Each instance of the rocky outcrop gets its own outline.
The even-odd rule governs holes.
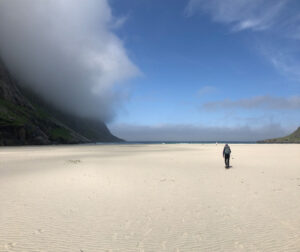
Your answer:
[[[281,138],[268,139],[266,140],[258,141],[258,143],[300,143],[300,127],[298,127],[298,129],[296,131],[289,135]]]
[[[7,70],[1,59],[0,62],[0,145],[33,145],[56,144],[70,144],[96,142],[117,142],[122,140],[112,135],[104,123],[100,121],[83,118],[79,118],[75,116],[56,111],[56,110],[44,104],[39,104],[38,99],[33,100],[29,97],[18,87],[17,83]]]

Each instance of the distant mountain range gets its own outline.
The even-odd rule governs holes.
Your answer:
[[[52,107],[47,104],[35,94],[28,90],[22,90],[15,79],[8,71],[3,62],[0,59],[0,145],[33,145],[56,144],[71,144],[80,143],[103,142],[119,142],[123,140],[112,135],[107,127],[102,121],[86,118],[82,118],[69,114],[67,114]]]
[[[257,142],[260,143],[300,143],[300,126],[296,131],[289,135],[284,137],[278,138],[270,139],[259,141]]]

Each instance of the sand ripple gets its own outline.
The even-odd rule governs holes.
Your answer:
[[[175,145],[125,146],[85,146],[29,148],[1,148],[0,153],[0,252],[17,252],[21,251],[38,252],[57,252],[70,251],[74,252],[129,251],[172,251],[176,252],[211,251],[300,251],[300,145],[232,145],[234,158],[231,169],[225,170],[221,156],[222,146],[208,145]]]

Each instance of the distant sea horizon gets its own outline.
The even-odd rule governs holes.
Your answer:
[[[105,142],[98,142],[95,144],[102,145],[108,144],[117,145],[121,144],[119,145],[133,144],[131,145],[140,144],[227,144],[254,144],[258,142],[256,141],[125,141],[123,142],[117,142],[113,143]]]

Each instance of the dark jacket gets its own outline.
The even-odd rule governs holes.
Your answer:
[[[231,151],[230,147],[227,145],[226,144],[223,150],[223,158],[225,155],[225,151],[228,147],[229,151],[229,156],[231,152]]]

